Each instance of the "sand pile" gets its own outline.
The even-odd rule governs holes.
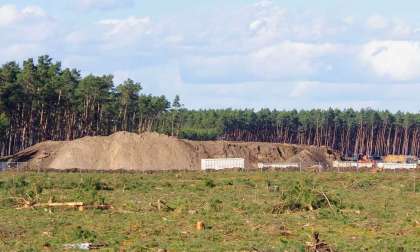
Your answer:
[[[324,167],[328,167],[329,162],[327,161],[335,159],[334,155],[328,148],[324,147],[307,147],[307,148],[301,151],[287,160],[287,163],[299,163],[305,168],[309,168],[315,165],[320,165]]]
[[[32,168],[67,170],[65,169],[116,170],[195,170],[200,169],[200,161],[204,158],[245,158],[247,168],[257,168],[258,162],[268,163],[285,162],[301,162],[305,165],[310,166],[320,163],[327,166],[335,156],[326,148],[320,148],[282,144],[217,141],[188,141],[153,133],[138,134],[125,132],[119,132],[107,137],[85,137],[74,141],[46,142],[31,147],[11,157],[13,161],[29,161]]]

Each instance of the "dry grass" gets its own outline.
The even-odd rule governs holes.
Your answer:
[[[328,173],[316,174],[302,173],[252,172],[248,173],[234,172],[208,173],[184,173],[131,174],[23,173],[2,173],[0,180],[0,251],[61,251],[65,243],[92,242],[108,245],[102,251],[157,251],[162,248],[171,251],[301,251],[314,249],[318,243],[337,251],[420,251],[420,193],[413,192],[413,174],[374,174]],[[114,209],[106,210],[89,209],[84,211],[57,209],[35,209],[15,210],[19,203],[18,198],[43,203],[51,200],[55,202],[80,201],[90,204],[112,204]],[[196,230],[197,222],[203,222],[205,230]],[[320,242],[314,240],[314,233],[319,233]]]

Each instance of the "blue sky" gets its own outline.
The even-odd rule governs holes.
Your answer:
[[[420,8],[420,2],[407,0],[395,1],[289,0],[222,0],[135,1],[131,0],[70,0],[56,1],[42,0],[16,1],[0,0],[0,63],[48,54],[62,62],[65,67],[77,67],[85,74],[113,74],[117,84],[128,77],[141,82],[145,93],[166,94],[171,100],[175,94],[180,94],[184,104],[190,108],[251,108],[302,109],[335,107],[360,109],[366,107],[395,111],[399,110],[420,112],[420,16],[416,13]]]

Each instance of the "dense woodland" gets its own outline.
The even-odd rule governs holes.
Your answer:
[[[259,111],[226,109],[220,110],[189,110],[183,107],[178,95],[171,103],[165,96],[156,96],[144,94],[141,85],[129,79],[122,83],[115,84],[111,75],[96,76],[90,75],[82,77],[77,69],[62,69],[60,62],[55,62],[48,56],[41,56],[36,60],[28,59],[21,65],[15,62],[4,64],[0,69],[0,154],[4,156],[12,154],[27,147],[46,140],[69,140],[85,136],[108,135],[118,131],[144,132],[154,131],[184,138],[198,140],[211,140],[260,141],[327,146],[339,151],[345,156],[351,156],[357,154],[383,155],[390,154],[407,154],[420,156],[420,114],[369,110],[355,111],[351,109],[339,110],[281,111],[265,109]]]

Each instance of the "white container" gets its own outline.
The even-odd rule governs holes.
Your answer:
[[[378,168],[391,170],[400,169],[416,169],[417,167],[417,165],[415,164],[410,164],[392,163],[379,163],[377,164]]]
[[[356,162],[351,162],[347,161],[347,162],[338,161],[334,161],[333,163],[333,167],[336,168],[358,168],[358,163]]]
[[[295,168],[299,168],[299,164],[295,163],[282,163],[274,164],[258,163],[258,168],[261,169],[280,169]]]
[[[201,162],[201,169],[204,170],[216,170],[233,169],[237,168],[240,169],[244,169],[245,167],[245,160],[241,158],[224,158],[222,159],[202,159]]]
[[[358,166],[356,167],[361,168],[373,168],[373,163],[358,163]]]
[[[373,168],[373,163],[362,163],[347,161],[334,161],[333,163],[333,167],[336,168]]]

